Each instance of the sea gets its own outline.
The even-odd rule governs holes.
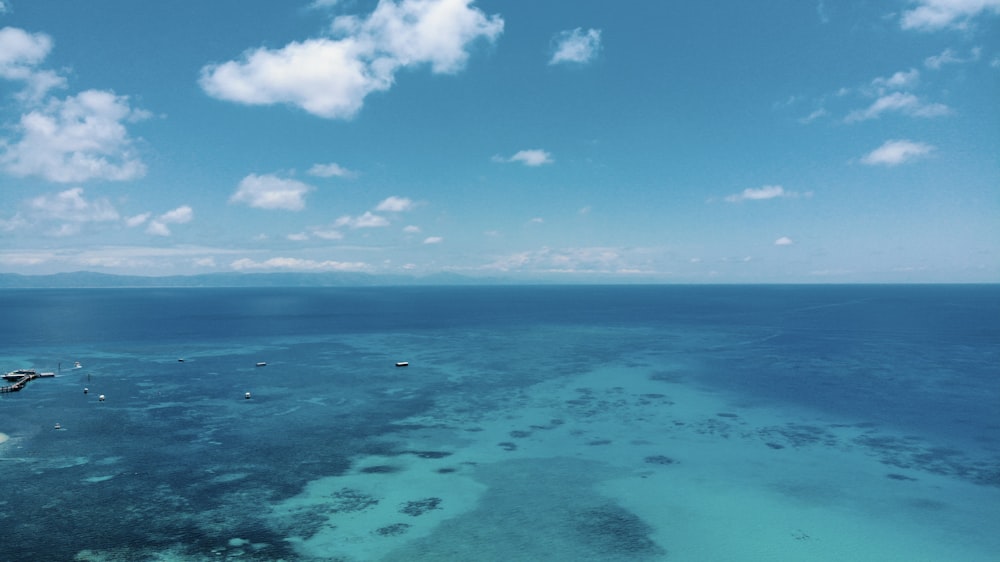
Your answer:
[[[17,561],[963,561],[1000,561],[1000,285],[497,286],[282,288],[0,289],[0,371],[28,368],[55,373],[0,396],[0,560]]]

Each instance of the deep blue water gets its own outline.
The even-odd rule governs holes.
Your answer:
[[[289,536],[311,536],[317,521],[268,517],[267,511],[300,494],[309,482],[358,470],[360,459],[402,456],[400,430],[454,426],[452,422],[413,424],[414,419],[442,417],[442,408],[471,415],[509,406],[513,396],[529,401],[538,386],[603,366],[639,374],[651,384],[678,385],[717,396],[735,408],[808,413],[837,427],[866,428],[850,446],[863,448],[891,470],[933,474],[994,492],[1000,487],[1000,285],[881,286],[598,286],[231,289],[0,290],[0,371],[26,367],[60,372],[59,378],[35,380],[21,393],[0,395],[0,431],[11,437],[0,448],[5,490],[0,500],[0,526],[18,531],[5,537],[0,560],[149,559],[158,551],[185,559],[309,559]],[[564,559],[661,559],[671,551],[629,512],[597,526],[618,538],[586,543]],[[253,536],[255,547],[227,544],[231,537]],[[491,482],[485,460],[473,480]],[[406,370],[391,367],[397,359],[412,362]],[[329,559],[346,556],[334,548]]]

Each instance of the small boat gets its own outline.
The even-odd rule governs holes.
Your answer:
[[[181,362],[185,362],[185,359],[184,358],[180,358],[176,361]]]
[[[60,423],[56,422],[58,423],[55,423],[54,428],[56,430],[60,430],[62,429]]]
[[[267,365],[267,363],[265,362],[257,362],[256,365],[258,367],[263,367]]]
[[[407,367],[409,366],[409,362],[405,361],[399,361],[401,362],[396,362],[395,365],[397,367]]]
[[[78,369],[82,368],[81,362],[77,361],[74,363],[74,369]]]

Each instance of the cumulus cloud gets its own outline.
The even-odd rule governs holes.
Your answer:
[[[432,236],[425,238],[423,244],[429,245],[442,243],[444,240],[444,238],[439,236]]]
[[[363,215],[355,217],[345,215],[337,219],[334,224],[334,228],[347,227],[352,229],[385,227],[389,225],[389,221],[385,218],[367,211]]]
[[[559,33],[554,40],[554,52],[548,64],[552,65],[562,63],[569,63],[584,64],[590,62],[601,49],[601,30],[577,28]]]
[[[149,234],[161,236],[170,236],[171,232],[168,225],[173,224],[182,224],[190,222],[193,218],[193,211],[191,207],[185,205],[167,212],[150,221],[145,232]]]
[[[929,118],[951,114],[952,110],[945,104],[924,102],[912,93],[894,92],[878,98],[867,108],[850,112],[845,118],[845,122],[856,122],[879,118],[886,113],[898,113],[910,116]]]
[[[505,157],[497,155],[492,158],[493,162],[506,163],[515,163],[519,162],[531,167],[536,167],[554,162],[551,154],[545,150],[537,149],[531,149],[527,150],[522,150],[509,157]]]
[[[786,236],[782,236],[774,241],[774,245],[779,246],[784,246],[793,245],[794,243],[792,239]]]
[[[936,148],[931,145],[907,140],[889,140],[863,157],[861,161],[868,165],[882,165],[892,167],[919,159],[928,155]]]
[[[402,212],[411,210],[414,206],[413,201],[408,198],[394,196],[390,196],[379,203],[375,210],[382,212]]]
[[[250,174],[241,180],[236,191],[229,199],[229,203],[243,203],[252,207],[271,210],[276,209],[298,211],[305,208],[305,195],[312,190],[312,186],[296,180],[283,178],[273,175],[262,175]]]
[[[319,261],[307,259],[277,257],[262,261],[256,261],[246,258],[233,261],[229,266],[233,269],[238,271],[251,270],[277,270],[312,271],[365,271],[371,268],[366,263],[360,262]]]
[[[343,177],[347,178],[356,176],[356,173],[343,167],[336,163],[330,163],[326,164],[316,164],[311,167],[307,173],[313,176],[320,177]]]
[[[482,11],[470,7],[471,0],[380,0],[373,12],[367,16],[339,16],[331,23],[331,36],[290,43],[279,49],[260,48],[246,52],[240,60],[208,65],[202,69],[199,83],[207,94],[219,99],[251,105],[289,104],[324,118],[351,118],[357,113],[370,93],[387,90],[392,86],[396,72],[402,69],[428,65],[433,73],[456,73],[466,65],[471,44],[480,39],[492,42],[502,33],[504,22],[498,15],[486,16]]]
[[[735,203],[750,200],[765,200],[777,198],[794,198],[799,197],[799,193],[787,191],[780,185],[766,185],[759,188],[748,188],[739,193],[727,196],[723,199],[728,202]]]
[[[88,90],[61,100],[53,99],[43,107],[23,115],[16,129],[21,135],[20,140],[7,144],[0,156],[0,164],[6,172],[16,176],[37,176],[53,182],[80,182],[95,179],[122,181],[142,177],[147,170],[134,151],[133,143],[123,123],[149,118],[148,112],[130,108],[127,97],[104,91]]]
[[[38,100],[50,90],[65,85],[65,79],[54,72],[36,68],[50,53],[53,43],[50,37],[42,33],[31,33],[18,28],[6,27],[0,30],[0,78],[24,82],[26,90],[17,96],[23,100]]]
[[[1000,14],[1000,0],[916,0],[917,5],[914,9],[903,11],[901,19],[901,25],[903,29],[911,29],[923,31],[932,31],[951,28],[956,29],[967,28],[971,20],[981,15],[995,15]]]

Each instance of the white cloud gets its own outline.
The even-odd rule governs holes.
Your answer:
[[[332,38],[317,38],[291,43],[280,49],[261,48],[244,53],[242,59],[204,67],[201,72],[200,85],[207,94],[220,99],[253,105],[291,104],[317,116],[328,118],[350,118],[360,110],[367,95],[374,92],[387,90],[393,85],[395,73],[403,68],[429,65],[434,73],[455,73],[463,68],[469,56],[468,47],[479,38],[493,42],[502,32],[504,21],[497,15],[487,17],[482,11],[470,7],[471,0],[380,0],[374,11],[366,17],[338,16],[331,25]]]
[[[505,157],[498,155],[492,157],[493,162],[506,163],[513,163],[520,162],[527,166],[534,167],[553,163],[554,161],[551,154],[544,150],[538,149],[520,150],[511,157]]]
[[[878,92],[883,93],[888,90],[904,90],[913,88],[919,82],[920,72],[916,69],[911,69],[908,71],[899,71],[888,77],[877,77],[872,81],[872,85]]]
[[[343,167],[336,163],[330,163],[326,164],[316,164],[311,167],[307,173],[313,176],[322,177],[340,177],[349,178],[357,175],[356,173]]]
[[[15,213],[15,215],[9,219],[4,219],[0,218],[0,232],[11,232],[29,226],[30,223],[19,213]]]
[[[250,174],[241,180],[237,190],[229,199],[230,203],[244,203],[252,207],[264,209],[277,209],[298,211],[305,208],[304,195],[313,189],[310,185],[296,180],[282,178],[272,175],[262,175]]]
[[[153,235],[166,237],[171,235],[171,232],[169,228],[164,222],[155,219],[150,221],[146,229],[146,233]]]
[[[901,23],[902,29],[912,29],[924,31],[931,31],[950,28],[959,29],[966,28],[971,20],[980,15],[995,15],[1000,14],[1000,0],[916,0],[918,6],[902,13]]]
[[[370,268],[368,264],[361,262],[320,261],[305,259],[281,257],[277,257],[260,262],[245,258],[233,261],[229,266],[236,271],[252,270],[273,270],[277,269],[301,271],[366,271]]]
[[[383,217],[367,211],[362,215],[357,217],[343,216],[337,219],[334,224],[334,228],[347,227],[354,229],[363,228],[370,228],[385,227],[389,225],[389,221]]]
[[[794,198],[799,197],[799,193],[787,191],[780,185],[767,185],[759,188],[748,188],[737,194],[733,194],[725,197],[725,201],[733,203],[749,200],[765,200],[777,198]]]
[[[7,172],[16,176],[37,176],[53,182],[80,182],[95,179],[118,181],[129,180],[144,176],[146,168],[132,149],[133,142],[122,122],[146,119],[150,114],[129,107],[128,98],[105,91],[88,90],[62,100],[52,99],[42,108],[23,115],[17,128],[22,136],[20,140],[7,146],[0,156],[0,163]]]
[[[53,43],[50,37],[41,33],[30,33],[18,28],[6,27],[0,30],[0,78],[25,82],[26,90],[17,96],[23,100],[39,100],[51,89],[65,86],[65,79],[54,72],[47,70],[40,70],[35,67],[42,63],[51,51]]]
[[[181,224],[189,222],[193,219],[193,211],[191,207],[185,205],[172,210],[165,213],[159,217],[159,220],[165,223],[172,224]]]
[[[107,199],[87,200],[84,196],[84,188],[77,187],[52,195],[46,195],[35,197],[29,201],[29,206],[40,218],[76,222],[104,222],[118,220],[119,214]]]
[[[907,140],[889,140],[863,157],[861,161],[868,165],[875,165],[894,166],[913,161],[929,154],[936,148],[931,145]]]
[[[779,246],[784,246],[793,245],[794,243],[792,239],[786,236],[784,236],[779,238],[774,241],[774,245]]]
[[[911,116],[929,118],[951,114],[952,110],[944,104],[923,102],[916,96],[910,93],[896,92],[880,97],[867,108],[862,110],[854,110],[845,117],[845,122],[856,122],[879,118],[884,113],[893,112]]]
[[[326,240],[339,240],[344,237],[342,233],[336,230],[316,228],[311,230],[312,235],[318,238]]]
[[[439,244],[443,242],[445,238],[438,236],[432,236],[426,238],[423,242],[423,244],[429,244],[427,245],[435,244]]]
[[[950,48],[946,48],[941,54],[932,56],[925,59],[924,64],[927,68],[938,69],[947,64],[963,62],[957,55],[954,50]]]
[[[410,225],[403,228],[403,232],[409,234],[413,234],[420,233],[421,229],[417,226],[413,225]]]
[[[390,196],[379,203],[375,210],[381,212],[402,212],[411,210],[414,206],[413,201],[408,198],[394,196]]]
[[[562,63],[573,63],[582,64],[592,61],[601,48],[601,30],[591,29],[584,31],[581,27],[573,30],[564,31],[557,35],[554,41],[555,47],[554,52],[549,62],[550,65]]]
[[[167,224],[182,224],[190,222],[193,218],[193,211],[191,207],[185,205],[165,213],[150,221],[147,227],[146,232],[150,234],[161,236],[168,236],[172,234]]]
[[[602,247],[569,248],[557,249],[545,247],[538,250],[514,253],[500,258],[486,265],[482,269],[505,271],[525,271],[563,273],[632,273],[649,269],[644,267],[644,251],[639,249],[625,250],[618,248]]]
[[[799,119],[798,121],[803,124],[808,124],[829,114],[825,108],[818,108],[805,117]]]
[[[141,214],[126,218],[125,221],[126,226],[131,228],[139,226],[145,223],[151,216],[151,212],[147,212]]]
[[[309,239],[309,234],[302,232],[287,235],[286,238],[291,241],[305,241]]]

